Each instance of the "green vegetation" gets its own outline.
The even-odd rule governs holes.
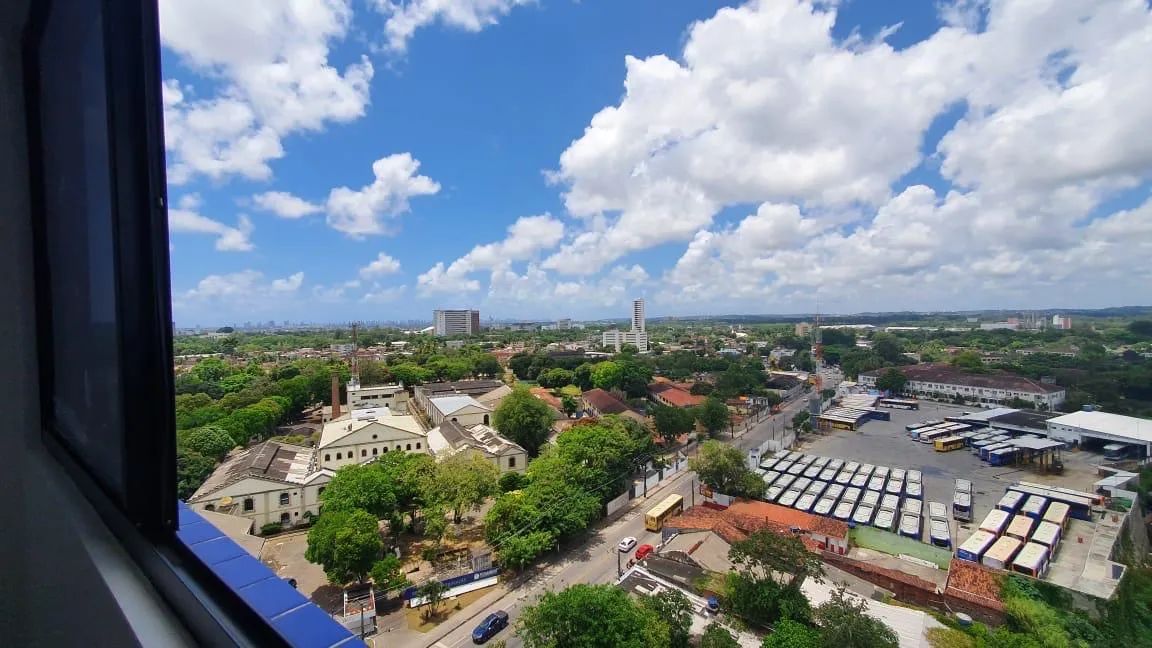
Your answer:
[[[699,648],[739,648],[739,644],[733,635],[724,627],[718,623],[714,622],[706,627],[699,642]]]
[[[495,428],[506,437],[522,446],[530,456],[536,456],[550,435],[555,418],[552,409],[542,401],[534,397],[526,388],[518,387],[512,393],[505,397],[495,411],[493,420]]]
[[[604,503],[624,492],[629,477],[641,461],[651,457],[654,449],[649,431],[631,421],[607,415],[599,420],[578,423],[559,437],[555,445],[546,446],[540,456],[530,464],[518,489],[499,496],[485,517],[485,534],[487,541],[496,551],[500,564],[512,568],[523,568],[560,542],[583,533],[600,515]]]
[[[899,637],[893,629],[867,613],[867,605],[863,599],[848,594],[842,585],[832,593],[831,599],[817,608],[814,617],[820,632],[820,647],[825,648],[896,648],[899,644]]]
[[[579,584],[558,592],[546,592],[537,604],[524,609],[517,627],[517,634],[528,648],[583,647],[654,648],[670,646],[670,624],[660,616],[661,612],[639,602],[620,589],[610,585],[593,585]]]
[[[347,510],[331,511],[325,510],[308,534],[308,545],[305,555],[306,559],[322,566],[330,582],[342,585],[353,580],[362,581],[379,558],[383,547],[376,517],[364,510]]]
[[[947,569],[950,563],[952,555],[949,550],[933,546],[910,538],[869,526],[858,526],[850,531],[851,541],[858,546],[894,555],[905,554],[931,562],[943,569]]]
[[[653,405],[649,410],[652,417],[656,432],[662,437],[667,444],[673,445],[679,436],[687,433],[693,429],[696,419],[695,413],[689,409],[659,405]]]
[[[761,498],[766,490],[766,486],[760,475],[748,468],[745,456],[741,450],[714,440],[709,440],[701,444],[697,456],[689,459],[689,467],[696,472],[700,480],[717,492],[738,497]]]

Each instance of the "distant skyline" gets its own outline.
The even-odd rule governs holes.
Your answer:
[[[1152,10],[1144,0],[1066,0],[1055,4],[966,0],[927,2],[765,0],[747,3],[579,2],[568,0],[465,0],[353,1],[161,0],[174,314],[178,326],[269,321],[429,320],[436,308],[476,308],[487,319],[628,319],[633,298],[645,298],[650,317],[745,313],[1020,310],[1152,302],[1152,138]]]

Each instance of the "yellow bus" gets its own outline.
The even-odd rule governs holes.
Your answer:
[[[667,497],[648,511],[645,516],[645,522],[647,530],[654,532],[659,532],[662,528],[665,520],[682,512],[684,499],[681,495],[674,494]]]
[[[934,441],[936,451],[941,452],[947,452],[965,448],[965,440],[963,437],[955,436],[948,436],[948,437],[936,439]]]

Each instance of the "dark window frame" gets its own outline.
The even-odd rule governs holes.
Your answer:
[[[99,517],[183,625],[202,645],[289,646],[287,641],[179,539],[176,488],[176,452],[167,215],[158,11],[155,1],[121,2],[110,0],[43,0],[31,4],[20,47],[23,65],[31,219],[42,427],[40,439],[65,475],[75,483]],[[48,221],[57,216],[47,208],[47,152],[62,149],[50,122],[43,119],[49,99],[41,62],[51,52],[49,25],[68,33],[79,24],[98,24],[102,58],[76,58],[73,63],[104,85],[109,179],[113,275],[116,295],[115,336],[120,348],[132,350],[118,357],[119,400],[127,404],[114,446],[121,463],[120,481],[114,484],[94,471],[83,451],[62,435],[55,408],[52,270],[48,261]],[[84,23],[76,19],[78,4],[99,15],[97,21]],[[69,105],[76,110],[84,108],[86,96],[77,88]]]

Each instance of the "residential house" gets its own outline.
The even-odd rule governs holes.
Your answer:
[[[600,388],[595,388],[585,392],[581,396],[581,405],[585,416],[597,417],[612,414],[633,420],[647,427],[648,419],[643,415],[629,407],[626,403],[614,395]]]
[[[502,472],[523,472],[527,465],[528,457],[524,448],[502,436],[493,428],[486,425],[478,425],[466,426],[456,421],[447,420],[428,432],[428,442],[432,452],[438,460],[464,452],[469,452],[486,458]]]
[[[260,444],[233,454],[226,458],[187,501],[191,509],[199,511],[212,511],[248,519],[258,528],[271,523],[294,526],[319,513],[320,504],[319,495],[334,474],[332,470],[318,469],[314,465],[314,449],[271,441],[266,441]]]
[[[340,419],[325,424],[317,451],[319,465],[333,470],[346,465],[370,461],[389,451],[428,453],[427,436],[416,419],[408,415],[393,415],[385,407],[378,410],[361,410]]]
[[[662,405],[679,408],[689,408],[704,404],[706,396],[692,394],[689,390],[670,382],[657,381],[648,385],[648,392],[651,400]]]

